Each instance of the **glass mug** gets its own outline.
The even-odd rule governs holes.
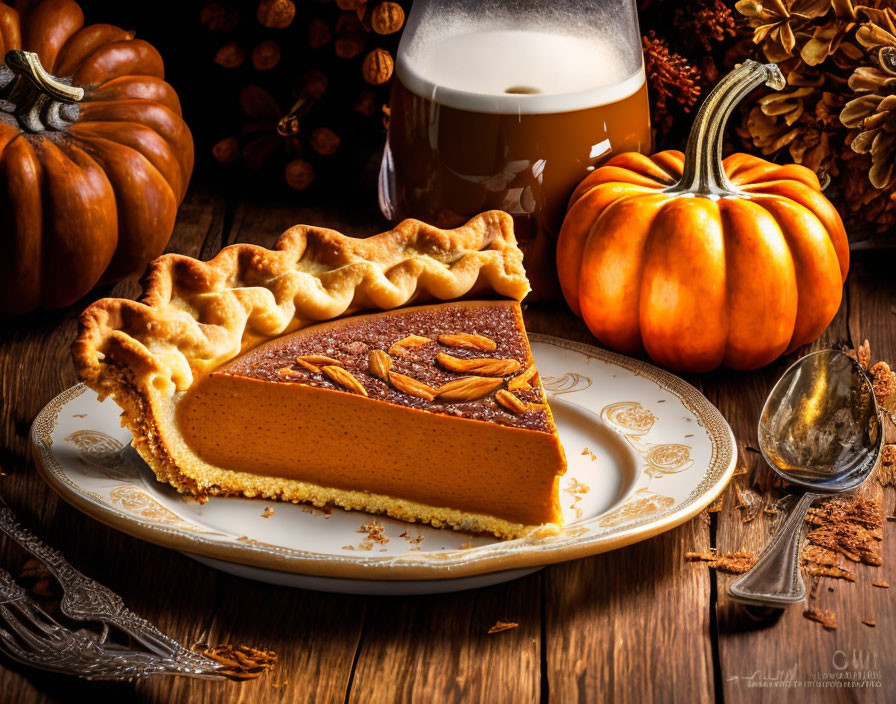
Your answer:
[[[411,217],[445,228],[456,227],[481,211],[496,208],[511,213],[535,299],[553,298],[559,294],[555,265],[556,240],[572,190],[590,171],[620,151],[650,151],[651,137],[642,50],[634,0],[515,0],[485,2],[481,0],[415,0],[397,54],[387,140],[379,177],[380,208],[390,221]]]

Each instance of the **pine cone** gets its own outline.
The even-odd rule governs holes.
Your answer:
[[[843,153],[839,156],[844,169],[843,177],[839,181],[843,189],[843,197],[839,200],[849,209],[845,219],[848,231],[861,229],[869,224],[879,232],[884,232],[896,225],[896,191],[882,191],[875,188],[868,179],[868,173],[872,165],[870,156],[857,154],[851,150],[848,137]]]
[[[842,81],[837,76],[806,65],[800,60],[791,60],[796,67],[786,73],[789,89],[764,95],[751,110],[739,132],[742,137],[750,139],[763,155],[772,155],[786,147],[792,160],[814,170],[824,182],[838,170],[830,148],[831,137],[842,129],[837,116],[843,103],[838,90],[829,90]]]
[[[763,155],[771,155],[786,147],[793,161],[810,168],[818,174],[820,179],[825,182],[834,169],[830,145],[830,131],[826,129],[811,114],[805,114],[800,120],[793,124],[765,115],[760,107],[753,107],[746,120],[745,130],[741,130],[741,135],[750,137],[754,146],[760,150]]]
[[[851,149],[857,153],[870,155],[872,164],[867,177],[875,188],[888,191],[896,188],[896,34],[890,31],[896,24],[896,11],[888,8],[883,10],[860,8],[871,21],[857,29],[856,39],[868,53],[867,55],[876,65],[859,66],[850,76],[848,86],[856,96],[847,103],[840,114],[840,119],[845,127],[857,130],[850,142]]]
[[[827,36],[831,35],[830,44],[838,36],[842,36],[839,29],[832,29],[831,24],[838,25],[842,21],[834,14],[832,0],[770,0],[767,5],[758,0],[740,0],[735,5],[735,9],[747,18],[749,25],[754,29],[753,40],[761,49],[767,60],[776,63],[792,58],[796,49],[801,56],[805,44],[811,44],[808,55],[802,57],[810,66],[819,63],[827,56],[818,60]],[[829,16],[831,20],[823,23],[818,21]],[[818,39],[814,35],[820,32]]]

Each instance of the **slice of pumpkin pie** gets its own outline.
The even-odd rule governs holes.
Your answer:
[[[392,231],[360,241],[326,229],[298,226],[284,233],[272,251],[246,244],[229,247],[208,263],[169,254],[151,264],[140,302],[104,298],[84,311],[73,354],[80,376],[102,396],[111,394],[121,407],[136,448],[160,480],[199,498],[237,495],[336,506],[508,538],[522,536],[541,525],[562,523],[557,484],[567,465],[529,348],[519,304],[529,289],[508,215],[488,211],[455,230],[445,231],[405,220]]]

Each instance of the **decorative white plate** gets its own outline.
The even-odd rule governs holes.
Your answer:
[[[696,389],[673,375],[645,363],[586,345],[532,334],[532,347],[568,459],[568,471],[560,483],[566,526],[558,532],[509,541],[425,527],[361,513],[239,498],[213,498],[203,505],[158,482],[129,445],[130,432],[120,427],[118,406],[111,400],[99,402],[94,392],[79,384],[53,399],[36,417],[31,434],[38,466],[46,482],[67,501],[94,518],[134,536],[181,551],[208,565],[245,577],[287,585],[338,592],[396,594],[447,592],[492,584],[522,576],[547,564],[598,553],[654,536],[692,518],[716,497],[732,475],[736,457],[733,434],[719,412]],[[375,520],[383,525],[386,542],[371,540],[362,525]]]

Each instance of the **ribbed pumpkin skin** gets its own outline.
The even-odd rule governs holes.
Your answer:
[[[110,282],[143,269],[147,262],[161,254],[172,232],[177,208],[185,193],[193,165],[193,139],[183,119],[177,94],[164,80],[163,60],[151,45],[120,28],[104,24],[85,26],[83,12],[74,0],[39,0],[19,3],[14,8],[0,2],[0,57],[15,49],[36,52],[45,70],[57,77],[71,77],[73,85],[85,88],[78,121],[63,131],[24,132],[12,115],[0,112],[0,313],[23,313],[39,308],[63,307],[76,301],[98,284]]]
[[[822,193],[814,172],[799,165],[777,165],[747,154],[733,154],[722,165],[737,194],[721,198],[662,192],[680,180],[685,156],[679,151],[663,151],[650,157],[635,153],[621,154],[590,174],[575,191],[557,243],[558,272],[565,299],[603,345],[628,353],[645,352],[660,365],[683,371],[704,372],[723,365],[736,369],[755,369],[818,337],[838,311],[849,263],[848,241],[840,216]]]

